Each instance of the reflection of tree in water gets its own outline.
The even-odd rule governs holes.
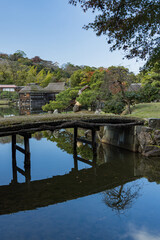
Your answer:
[[[12,140],[11,136],[3,136],[5,137],[0,137],[0,144],[2,144],[11,143],[12,141]],[[21,144],[21,146],[24,142],[24,138],[22,136],[18,135],[16,135],[16,139],[17,143]]]
[[[141,188],[141,186],[137,184],[133,183],[130,187],[128,184],[122,185],[110,190],[103,192],[104,196],[104,201],[106,205],[119,213],[123,213],[126,210],[130,208],[131,208],[132,205],[134,200],[136,200],[139,196],[139,192]]]
[[[61,130],[57,131],[57,130],[53,132],[49,131],[47,131],[43,132],[43,136],[46,138],[47,138],[47,140],[57,143],[57,147],[66,152],[69,154],[73,154],[73,135],[71,133],[67,133],[65,130]]]
[[[43,131],[41,132],[34,132],[36,133],[32,134],[32,138],[34,138],[38,141],[42,139],[44,136],[43,135]]]
[[[9,116],[10,115],[18,116],[19,114],[19,109],[15,107],[0,107],[0,116],[4,117],[5,115]]]
[[[68,132],[64,130],[61,130],[57,131],[57,130],[53,132],[47,131],[43,132],[43,136],[49,140],[53,142],[56,142],[58,147],[62,150],[68,153],[69,154],[73,154],[73,133]],[[91,146],[90,146],[86,144],[77,144],[77,152],[82,158],[91,159],[92,159],[93,155]]]

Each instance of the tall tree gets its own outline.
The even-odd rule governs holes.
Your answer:
[[[158,87],[160,90],[160,61],[158,62],[156,62],[152,68],[147,71],[147,72],[143,74],[142,72],[141,74],[141,81],[144,85],[148,84],[152,86]]]
[[[123,101],[124,101],[127,106],[129,114],[130,112],[131,114],[131,109],[130,107],[132,104],[134,100],[135,94],[131,88],[131,91],[129,92],[127,91],[128,87],[132,84],[131,83],[135,81],[136,79],[135,75],[126,68],[124,67],[119,66],[119,67],[112,66],[108,68],[110,77],[109,80],[109,87],[110,91],[114,94],[121,93]]]
[[[102,35],[107,35],[108,44],[112,44],[110,50],[112,51],[116,49],[123,49],[126,53],[126,58],[140,57],[142,60],[156,53],[157,57],[160,50],[160,40],[159,36],[160,32],[160,0],[69,0],[69,3],[75,5],[80,4],[82,8],[85,12],[90,9],[97,14],[93,23],[90,23],[86,26],[83,27],[86,29],[91,28],[95,31],[98,36]]]
[[[16,61],[21,58],[25,58],[26,57],[26,53],[25,52],[21,50],[17,50],[15,53],[10,55],[10,60],[15,61]]]

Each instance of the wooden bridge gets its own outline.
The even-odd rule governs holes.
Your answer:
[[[73,117],[67,117],[65,114],[57,117],[51,116],[48,118],[41,116],[37,118],[30,116],[28,120],[27,117],[6,120],[0,120],[0,136],[12,135],[12,160],[13,178],[11,184],[8,186],[0,186],[0,214],[6,214],[33,209],[50,205],[85,196],[103,191],[117,187],[131,181],[135,180],[142,176],[134,176],[134,169],[132,168],[128,171],[127,166],[122,165],[120,162],[114,166],[109,164],[105,164],[97,167],[96,160],[97,155],[96,136],[96,132],[104,125],[120,127],[124,126],[128,127],[136,125],[143,124],[142,120],[130,118],[95,116],[92,115],[80,117],[74,115]],[[58,176],[48,179],[31,182],[30,169],[30,154],[29,139],[31,138],[31,134],[38,131],[47,130],[53,131],[57,129],[61,129],[64,128],[74,128],[74,143],[73,147],[74,151],[74,168],[70,173],[63,176]],[[92,145],[93,153],[93,157],[92,161],[77,156],[77,141],[81,141]],[[78,128],[90,129],[92,132],[92,140],[90,141],[83,138],[78,138],[77,134]],[[16,151],[19,151],[24,154],[24,169],[17,168],[16,159]],[[92,166],[90,169],[78,171],[78,161],[81,161]],[[16,135],[18,134],[24,137],[24,149],[16,144]],[[21,184],[17,182],[17,172],[18,172],[25,176],[26,182]]]
[[[7,214],[15,213],[21,211],[30,210],[55,204],[78,198],[86,196],[108,190],[120,186],[137,179],[142,176],[134,176],[134,165],[132,161],[127,161],[125,165],[121,162],[103,164],[99,166],[94,166],[88,169],[84,169],[79,171],[75,168],[71,170],[71,172],[62,176],[55,176],[51,178],[42,180],[34,181],[30,181],[30,170],[29,166],[25,167],[25,171],[20,171],[13,163],[13,178],[10,184],[5,186],[0,186],[0,215]],[[17,183],[17,172],[22,173],[26,179],[26,183]]]
[[[93,129],[98,130],[100,126],[109,126],[124,127],[128,128],[127,127],[144,124],[144,120],[136,118],[123,117],[117,116],[95,115],[89,115],[63,114],[42,114],[44,115],[28,116],[21,116],[10,118],[5,119],[5,118],[0,119],[0,136],[4,136],[17,134],[32,133],[38,131],[47,130],[51,130],[53,131],[57,129],[68,128],[81,127],[87,129]]]

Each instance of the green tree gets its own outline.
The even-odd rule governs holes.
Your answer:
[[[67,74],[68,77],[72,77],[70,76],[76,71],[82,68],[80,66],[76,66],[70,63],[68,63],[63,65],[63,69]]]
[[[14,100],[18,99],[18,93],[16,92],[12,92],[4,91],[0,93],[0,98],[2,99],[6,99],[11,101]]]
[[[73,105],[73,103],[76,98],[78,94],[79,88],[69,88],[65,90],[60,93],[56,96],[56,101],[50,101],[50,103],[45,105],[45,106],[42,107],[43,111],[54,111],[56,109],[61,110],[59,111],[65,110]]]
[[[106,72],[102,69],[96,69],[98,70],[88,72],[88,78],[87,76],[88,82],[87,82],[89,87],[81,93],[77,99],[77,101],[81,103],[84,107],[91,107],[92,110],[95,110],[97,106],[98,106],[100,101],[105,99],[107,94],[108,89],[104,87],[105,76]],[[85,82],[87,80],[85,78],[85,81],[83,79],[81,83]]]
[[[6,61],[0,61],[0,83],[3,84],[8,84],[13,82],[12,75],[10,67],[8,63],[8,61],[4,60]]]
[[[155,54],[155,48],[156,52],[160,53],[160,41],[159,37],[160,31],[159,32],[160,26],[160,0],[96,0],[69,0],[69,3],[75,5],[79,3],[85,12],[90,9],[97,14],[93,23],[89,23],[88,25],[84,27],[86,29],[91,28],[95,31],[98,36],[102,35],[107,35],[107,40],[108,44],[112,44],[110,50],[112,51],[116,49],[123,49],[126,53],[127,58],[139,57],[143,59]]]
[[[104,112],[108,113],[121,114],[123,111],[125,107],[125,103],[124,102],[121,94],[116,94],[109,98],[105,103],[105,105],[103,109]]]
[[[21,50],[17,50],[15,53],[10,55],[10,60],[15,61],[16,61],[21,58],[25,58],[26,56],[25,52]]]
[[[51,82],[53,82],[53,80],[56,81],[56,79],[54,79],[53,75],[54,77],[53,72],[52,74],[49,70],[47,73],[47,74],[43,80],[42,80],[40,85],[43,87],[49,86],[47,85]]]
[[[92,110],[95,110],[96,107],[97,95],[96,91],[94,90],[89,89],[88,91],[88,89],[83,92],[82,93],[77,99],[77,101],[81,103],[81,105],[84,105],[82,106],[89,108],[87,107],[91,107]]]
[[[36,82],[37,68],[34,66],[30,67],[30,68],[28,72],[27,71],[26,84],[29,83],[35,83]]]
[[[36,76],[36,83],[41,84],[44,79],[45,79],[46,75],[46,73],[44,69],[42,69]]]
[[[71,75],[70,82],[70,86],[73,87],[80,86],[82,87],[90,83],[91,78],[95,70],[96,69],[94,69],[90,67],[86,66],[82,69],[80,69],[76,71]]]
[[[136,94],[136,101],[139,103],[150,102],[160,100],[160,89],[156,87],[151,85],[152,84],[147,84],[143,86]]]
[[[136,78],[135,75],[126,68],[125,68],[121,66],[117,67],[113,66],[108,68],[110,79],[109,78],[110,84],[109,82],[110,87],[112,90],[112,94],[114,94],[121,93],[123,101],[127,106],[129,114],[130,112],[131,114],[131,110],[130,106],[133,104],[134,100],[134,92],[132,93],[127,92],[128,87],[129,87],[133,81],[137,79]]]
[[[153,87],[154,86],[160,88],[160,61],[155,63],[154,63],[153,67],[145,73],[141,75],[141,82],[144,84],[142,85],[149,84]]]
[[[82,83],[80,82],[85,81],[83,80],[87,78],[85,77],[87,77],[85,72],[82,70],[78,70],[72,74],[70,80],[70,86],[73,87],[80,86],[78,85],[84,86],[80,84]]]

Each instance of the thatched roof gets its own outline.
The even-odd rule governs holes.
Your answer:
[[[62,91],[65,90],[65,82],[56,82],[52,83],[49,83],[48,86],[44,88],[44,92],[51,93],[57,93]]]
[[[26,93],[39,92],[40,93],[44,91],[43,88],[38,85],[34,83],[31,83],[29,84],[20,90],[19,93]]]
[[[34,92],[41,93],[58,93],[64,90],[65,90],[65,82],[56,82],[54,83],[49,83],[47,87],[43,88],[37,84],[33,83],[31,83],[24,87],[18,92],[20,93],[36,93]]]

